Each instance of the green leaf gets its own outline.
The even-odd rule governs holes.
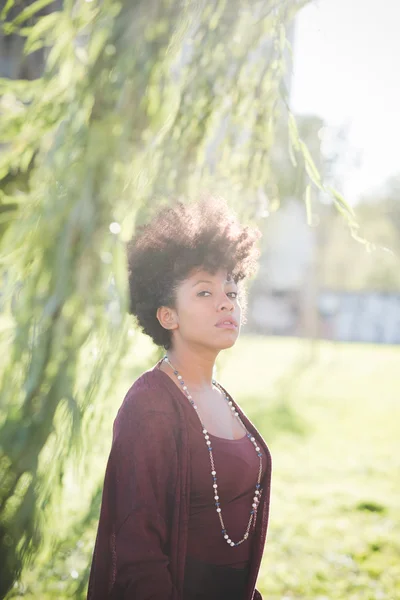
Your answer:
[[[351,236],[357,241],[360,243],[364,244],[368,244],[369,242],[364,238],[359,235],[358,232],[359,227],[358,224],[352,224],[350,227]]]
[[[108,39],[109,39],[109,35],[108,31],[104,29],[100,29],[93,35],[90,42],[89,51],[89,55],[91,63],[94,64],[105,46]]]
[[[3,9],[0,14],[0,18],[1,20],[5,20],[9,11],[12,7],[14,4],[14,0],[7,0],[7,1]]]
[[[23,10],[19,14],[12,22],[13,25],[17,26],[31,18],[38,12],[47,6],[53,3],[53,0],[37,0],[28,6]]]
[[[20,161],[20,168],[22,172],[23,172],[27,171],[31,163],[33,157],[35,153],[35,149],[31,147],[27,147],[29,148],[26,148],[21,156]]]
[[[340,206],[345,215],[346,214],[347,214],[352,217],[355,218],[355,213],[353,209],[344,198],[337,190],[330,186],[328,190],[333,196],[336,204]]]
[[[293,146],[290,139],[288,141],[288,149],[289,157],[293,166],[296,167],[297,167],[297,163],[298,164],[293,150]]]
[[[290,112],[289,111],[288,120],[288,125],[289,137],[292,145],[296,151],[300,151],[300,142],[301,142],[297,125],[294,115]]]
[[[308,149],[307,145],[302,141],[300,141],[300,147],[305,163],[305,167],[308,175],[313,183],[321,190],[323,190],[323,186],[321,180],[321,176]]]
[[[51,49],[48,56],[46,66],[49,71],[51,71],[55,68],[58,61],[61,61],[64,55],[65,60],[70,60],[70,57],[65,55],[67,54],[66,50],[69,49],[70,44],[71,40],[71,31],[66,30],[58,37],[57,41]]]
[[[48,14],[42,17],[31,27],[25,29],[21,31],[22,35],[26,32],[26,42],[24,48],[24,53],[29,54],[38,48],[38,43],[42,41],[43,37],[61,20],[62,16],[61,12],[56,12]]]

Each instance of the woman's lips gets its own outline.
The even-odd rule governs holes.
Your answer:
[[[223,321],[219,321],[215,326],[219,328],[235,330],[237,329],[237,322],[232,319],[227,319]]]

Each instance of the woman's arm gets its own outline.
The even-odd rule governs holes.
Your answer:
[[[159,409],[155,410],[154,395],[158,391],[145,389],[126,398],[119,412],[114,425],[114,437],[108,465],[103,496],[107,496],[108,509],[102,511],[103,518],[112,520],[111,558],[114,584],[113,592],[122,600],[171,600],[174,590],[169,569],[168,551],[170,532],[170,517],[174,503],[177,474],[177,453],[175,417],[172,411]],[[93,600],[101,600],[95,594],[89,597]],[[102,525],[100,516],[99,531]],[[103,597],[110,599],[113,595]]]

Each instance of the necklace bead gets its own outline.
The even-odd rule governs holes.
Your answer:
[[[251,525],[253,521],[256,517],[257,509],[262,491],[261,489],[262,461],[262,455],[255,439],[247,430],[244,424],[240,418],[240,414],[233,402],[226,394],[219,384],[213,379],[212,384],[220,390],[232,412],[232,416],[236,417],[246,431],[246,435],[252,443],[259,459],[259,466],[257,482],[248,524],[246,530],[242,539],[235,543],[228,536],[225,525],[223,521],[218,492],[217,475],[215,468],[211,442],[207,430],[202,422],[197,406],[193,400],[182,377],[169,360],[166,355],[163,360],[170,366],[179,383],[182,387],[182,391],[186,396],[195,410],[201,423],[204,436],[210,459],[215,504],[216,510],[222,529],[222,536],[231,547],[236,547],[248,539]]]

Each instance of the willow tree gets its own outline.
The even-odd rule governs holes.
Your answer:
[[[32,81],[0,79],[1,109],[0,216],[2,284],[0,418],[0,597],[5,596],[39,547],[64,481],[65,465],[71,450],[78,448],[94,396],[99,406],[126,347],[126,293],[124,245],[137,221],[168,197],[194,197],[201,189],[223,190],[241,210],[256,214],[260,195],[273,181],[270,158],[276,124],[285,103],[286,58],[290,55],[286,30],[304,0],[215,0],[211,1],[141,0],[65,0],[61,9],[35,19],[37,12],[52,3],[48,0],[25,3],[7,0],[1,14],[4,33],[22,36],[26,55],[44,47],[46,60],[43,76]],[[297,132],[292,116],[287,112],[293,160],[300,160],[314,186],[322,186],[317,171]],[[337,195],[338,206],[352,222],[352,213]],[[95,432],[93,412],[85,436]]]

